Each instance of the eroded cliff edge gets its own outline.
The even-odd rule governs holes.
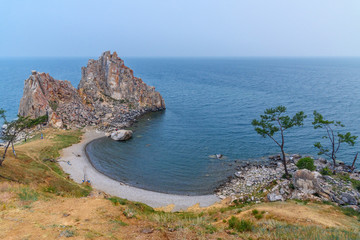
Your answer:
[[[25,80],[23,96],[20,102],[19,115],[35,118],[43,115],[48,114],[49,118],[49,125],[55,127],[60,128],[81,127],[91,125],[95,125],[101,128],[120,128],[128,125],[137,117],[147,112],[153,111],[157,111],[165,109],[165,103],[159,92],[155,91],[154,87],[149,86],[139,78],[135,77],[132,70],[124,65],[124,61],[117,56],[116,51],[112,54],[108,51],[102,54],[98,60],[89,59],[87,66],[82,68],[82,77],[77,89],[73,87],[69,81],[56,80],[47,73],[41,73],[33,71],[31,76]]]

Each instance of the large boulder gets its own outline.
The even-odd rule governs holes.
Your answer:
[[[268,200],[271,202],[278,201],[282,201],[284,200],[282,195],[280,194],[278,194],[274,192],[273,193],[269,193],[267,196]]]
[[[343,192],[341,195],[341,200],[346,204],[353,205],[357,205],[358,202],[354,195],[353,195],[349,193]]]
[[[293,176],[293,184],[295,188],[305,194],[312,194],[316,193],[321,192],[321,188],[319,184],[318,178],[321,177],[321,174],[317,172],[312,172],[306,169],[302,169],[296,171]]]
[[[133,133],[131,130],[120,130],[113,132],[110,137],[112,138],[111,139],[115,140],[116,141],[125,141],[131,138]]]

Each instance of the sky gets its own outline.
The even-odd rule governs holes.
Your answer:
[[[119,56],[130,57],[276,57],[306,56],[310,57],[325,56],[360,56],[360,0],[203,0],[95,0],[0,0],[0,57],[79,57],[98,56],[105,50],[117,51]]]

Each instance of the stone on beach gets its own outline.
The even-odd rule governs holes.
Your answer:
[[[116,131],[112,133],[111,134],[111,139],[115,140],[116,141],[124,141],[129,140],[132,136],[133,132],[130,130],[120,130]]]

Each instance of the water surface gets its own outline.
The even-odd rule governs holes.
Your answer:
[[[304,127],[291,130],[287,133],[285,151],[291,153],[316,154],[313,142],[321,140],[322,130],[313,130],[311,123],[313,110],[317,110],[327,118],[341,120],[346,126],[346,130],[360,136],[360,113],[358,105],[360,97],[360,58],[282,58],[190,59],[169,59],[131,58],[125,60],[126,65],[134,69],[135,75],[142,78],[145,82],[156,87],[165,99],[167,110],[161,113],[146,115],[133,128],[135,137],[127,142],[115,142],[105,138],[97,140],[87,146],[87,151],[94,165],[101,171],[116,179],[144,188],[157,191],[185,194],[202,194],[209,193],[232,172],[230,164],[237,160],[254,160],[280,151],[270,139],[265,139],[256,134],[251,125],[251,120],[258,117],[266,108],[281,105],[287,106],[290,114],[302,110],[309,116]],[[22,92],[23,82],[29,75],[32,69],[48,72],[55,78],[70,80],[76,87],[81,77],[80,67],[86,65],[87,59],[0,59],[0,94],[1,106],[9,111],[10,116],[15,117]],[[352,148],[344,146],[338,154],[338,158],[350,164],[359,146]],[[227,157],[223,159],[215,159],[208,156],[220,153]]]

